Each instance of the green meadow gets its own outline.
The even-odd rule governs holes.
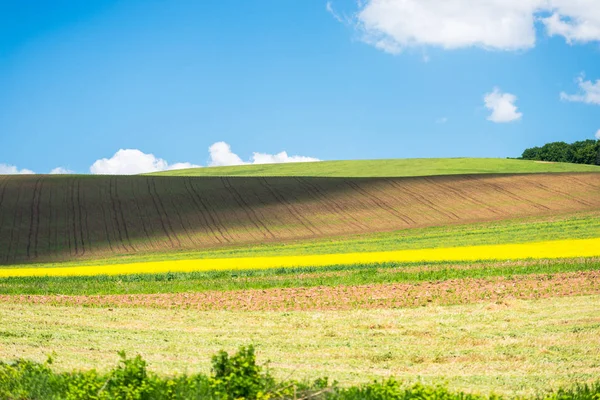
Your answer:
[[[179,176],[302,176],[325,177],[402,177],[464,174],[525,173],[587,172],[600,172],[600,166],[565,163],[550,163],[525,160],[489,158],[434,158],[420,159],[409,159],[355,160],[341,161],[326,161],[307,163],[268,164],[186,169],[154,173],[150,175]]]

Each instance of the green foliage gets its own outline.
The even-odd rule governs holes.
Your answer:
[[[124,276],[8,278],[0,281],[0,294],[6,293],[19,295],[30,294],[104,295],[126,293],[171,293],[200,292],[210,290],[236,290],[286,288],[323,286],[349,286],[371,284],[412,283],[430,281],[445,281],[453,279],[476,279],[503,276],[521,276],[533,274],[549,274],[596,270],[600,269],[600,261],[596,257],[582,259],[532,260],[523,263],[491,262],[492,261],[456,262],[407,263],[382,263],[289,268],[258,270],[177,273],[171,282],[165,283],[161,274],[144,274]],[[406,271],[398,270],[406,267]]]
[[[446,388],[442,386],[425,386],[419,383],[406,387],[396,380],[392,378],[381,382],[376,382],[362,386],[343,389],[337,389],[330,398],[344,400],[400,400],[409,399],[432,400],[470,400],[497,399],[495,395],[487,396],[451,392]]]
[[[112,394],[117,398],[127,400],[141,400],[148,399],[153,390],[153,378],[148,375],[146,368],[146,362],[138,355],[132,359],[127,359],[125,352],[121,351],[119,354],[121,358],[118,366],[112,373],[106,384],[106,391]]]
[[[562,388],[554,392],[547,394],[544,398],[544,400],[600,400],[600,382],[597,382],[590,385],[584,384],[577,385],[572,388]]]
[[[192,399],[235,400],[297,399],[334,400],[406,400],[410,399],[429,400],[499,400],[500,396],[453,392],[443,386],[428,386],[418,383],[407,386],[393,378],[353,387],[339,387],[336,383],[330,384],[325,377],[309,384],[293,381],[277,382],[256,363],[254,347],[250,345],[239,349],[234,356],[222,351],[212,358],[213,370],[211,376],[198,375],[164,378],[148,372],[146,363],[139,355],[128,359],[123,351],[119,353],[121,359],[117,367],[107,374],[103,375],[94,370],[84,372],[56,373],[50,368],[51,360],[43,364],[22,360],[11,363],[0,363],[0,400],[32,399],[59,400],[177,400]],[[537,400],[600,400],[600,381],[590,385],[584,384],[547,393],[531,398]]]
[[[237,353],[230,357],[226,351],[221,351],[212,358],[213,375],[211,377],[210,384],[216,396],[225,399],[267,399],[271,396],[265,392],[265,388],[274,387],[274,379],[267,373],[263,374],[260,366],[256,364],[255,352],[254,347],[251,345],[247,347],[241,347]]]
[[[63,391],[66,387],[64,377],[58,374],[54,374],[50,368],[51,358],[46,363],[41,364],[26,360],[18,360],[13,363],[0,363],[0,399],[50,399],[55,398],[54,393]]]
[[[562,142],[555,142],[549,143],[541,147],[535,147],[527,149],[522,153],[522,158],[526,160],[531,160],[568,163],[595,165],[600,165],[600,141],[592,140],[587,140],[583,141],[579,141],[569,144]]]
[[[94,369],[86,372],[76,372],[71,375],[68,381],[65,397],[66,400],[82,400],[86,399],[93,400],[101,400],[108,399],[109,393],[103,390],[106,385],[106,381]]]

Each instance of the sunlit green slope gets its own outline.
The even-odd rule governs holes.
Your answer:
[[[548,163],[525,160],[484,158],[433,158],[429,159],[394,159],[372,160],[329,161],[305,163],[270,164],[199,168],[160,172],[154,175],[183,176],[293,176],[346,177],[392,177],[467,174],[496,173],[533,173],[556,172],[600,172],[600,166],[583,165],[566,163]]]

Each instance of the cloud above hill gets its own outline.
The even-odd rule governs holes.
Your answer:
[[[181,162],[170,164],[165,160],[157,157],[153,154],[145,153],[137,149],[120,149],[110,158],[105,158],[97,160],[90,168],[90,172],[94,174],[117,175],[146,173],[189,168],[198,168],[202,166],[187,162]],[[230,145],[224,142],[217,142],[209,147],[209,159],[208,166],[229,166],[236,165],[257,164],[320,161],[314,157],[296,156],[289,156],[285,151],[275,154],[260,153],[254,152],[250,161],[245,161],[239,156],[232,152]]]
[[[34,172],[28,169],[20,169],[13,165],[9,165],[0,163],[0,175],[5,175],[26,174],[34,174]]]
[[[209,149],[210,157],[209,166],[226,166],[252,164],[270,164],[279,163],[302,162],[311,162],[320,161],[319,159],[305,156],[289,156],[286,151],[275,154],[271,154],[254,152],[250,161],[246,162],[242,160],[239,156],[231,151],[230,145],[224,142],[217,142],[210,146]]]
[[[490,50],[512,51],[534,48],[536,41],[536,24],[543,26],[545,33],[550,36],[562,36],[569,44],[600,41],[600,9],[596,0],[395,0],[367,0],[358,3],[359,7],[355,14],[353,23],[363,41],[389,53],[396,54],[406,48],[420,46],[430,46],[452,49],[471,47],[478,47]],[[339,15],[334,10],[335,3],[328,2],[327,9],[335,17]]]
[[[492,92],[485,94],[484,99],[484,103],[486,108],[492,111],[491,115],[488,116],[487,120],[497,123],[505,123],[515,121],[521,119],[523,114],[517,111],[517,107],[515,103],[517,99],[515,95],[508,93],[504,93],[498,88],[494,88]]]
[[[210,159],[208,165],[211,166],[225,166],[240,165],[247,164],[239,156],[231,151],[230,145],[225,142],[217,142],[212,145],[209,148]]]
[[[7,175],[30,174],[35,174],[35,172],[31,170],[27,169],[20,169],[16,166],[4,164],[0,163],[0,175]],[[63,167],[56,167],[49,172],[49,174],[70,174],[75,173],[70,170]]]
[[[48,173],[51,174],[72,174],[75,172],[73,171],[63,167],[58,167],[53,169]]]
[[[126,175],[155,172],[178,169],[191,168],[199,167],[201,166],[186,162],[182,163],[177,163],[170,165],[166,160],[157,157],[152,154],[148,154],[136,149],[120,149],[110,158],[105,158],[95,161],[89,170],[93,174],[118,175]]]

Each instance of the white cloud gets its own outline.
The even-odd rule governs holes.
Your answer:
[[[91,174],[125,175],[155,172],[173,169],[184,168],[200,167],[189,163],[177,163],[170,166],[164,159],[158,158],[152,154],[148,154],[136,149],[120,149],[110,159],[104,158],[96,161],[90,168]]]
[[[308,162],[321,161],[315,158],[303,156],[289,156],[285,151],[275,154],[270,154],[255,152],[254,151],[251,162],[245,162],[236,154],[231,151],[230,145],[224,142],[217,142],[210,146],[209,149],[210,157],[209,166],[226,166],[250,164],[267,164],[278,163],[301,162]]]
[[[491,115],[487,119],[496,123],[503,123],[515,121],[521,119],[522,113],[518,112],[515,103],[517,99],[515,95],[508,93],[503,93],[499,88],[495,88],[492,92],[485,94],[484,99],[485,107],[492,111]]]
[[[231,151],[230,145],[226,143],[221,141],[215,143],[209,147],[209,151],[210,157],[209,166],[223,166],[242,165],[247,163],[242,160],[239,156]]]
[[[596,139],[600,140],[600,128],[596,133],[595,135]]]
[[[445,124],[448,120],[448,118],[446,117],[442,117],[435,120],[436,124]]]
[[[53,169],[48,173],[51,174],[73,174],[74,172],[70,170],[63,167],[58,167]]]
[[[581,102],[589,104],[595,104],[600,105],[600,79],[594,82],[590,80],[585,82],[583,76],[580,76],[577,80],[580,91],[578,94],[570,95],[564,92],[559,93],[562,100],[574,102]]]
[[[165,160],[157,157],[152,154],[148,154],[136,149],[121,149],[114,154],[112,158],[104,158],[96,161],[90,168],[91,174],[122,175],[129,175],[179,169],[196,168],[200,168],[201,166],[186,162],[170,164]],[[209,147],[209,166],[225,166],[251,164],[282,163],[291,162],[299,162],[320,161],[316,158],[301,156],[290,156],[284,151],[277,154],[253,153],[252,159],[248,162],[244,161],[236,154],[231,151],[230,145],[224,142],[217,142]],[[68,170],[56,168],[52,173],[71,173]]]
[[[583,43],[600,40],[600,6],[597,0],[552,0],[547,2],[552,8],[552,15],[541,19],[545,26],[548,34],[552,36],[556,35],[564,37],[568,43],[581,42]]]
[[[471,47],[478,47],[495,50],[519,50],[533,48],[536,42],[536,22],[540,21],[545,27],[548,34],[562,36],[570,43],[574,41],[581,42],[600,41],[600,7],[597,0],[398,0],[368,0],[358,6],[355,23],[364,41],[384,51],[395,54],[408,47],[421,46],[433,46],[448,49]],[[328,2],[328,12],[332,5]]]
[[[0,163],[0,175],[4,175],[25,174],[34,174],[34,172],[28,169],[21,169],[19,170],[16,166],[4,164]]]
[[[252,164],[268,164],[279,163],[302,162],[310,162],[321,161],[315,158],[303,156],[288,156],[287,152],[283,151],[273,155],[274,154],[256,153],[258,152],[253,153],[252,160],[253,158]]]

